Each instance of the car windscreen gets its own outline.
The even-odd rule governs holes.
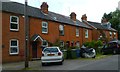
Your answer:
[[[56,48],[46,48],[45,47],[44,52],[58,52],[58,49]]]

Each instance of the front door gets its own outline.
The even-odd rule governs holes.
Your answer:
[[[32,45],[32,58],[37,58],[37,42],[33,42]]]

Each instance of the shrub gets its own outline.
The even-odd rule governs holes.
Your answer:
[[[71,46],[70,49],[79,49],[79,47],[75,46]]]
[[[95,44],[97,48],[101,46],[103,46],[103,44],[101,40],[96,41],[96,44]]]
[[[103,46],[103,44],[101,40],[96,41],[92,40],[94,41],[84,43],[84,45],[88,48],[94,48],[95,49],[97,54],[101,52],[101,49],[98,47]]]

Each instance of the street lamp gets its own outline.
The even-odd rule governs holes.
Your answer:
[[[29,67],[28,58],[28,50],[29,44],[28,46],[29,42],[29,38],[28,33],[29,33],[28,26],[28,21],[27,8],[27,0],[25,0],[24,13],[25,18],[24,19],[24,23],[25,35],[25,68],[28,68]]]

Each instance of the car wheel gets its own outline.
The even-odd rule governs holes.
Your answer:
[[[113,54],[116,54],[116,52],[117,51],[113,50]]]
[[[60,65],[64,64],[62,63],[64,62],[59,62]]]
[[[97,57],[95,56],[93,57],[91,58],[93,58]]]
[[[42,66],[45,66],[45,63],[42,63]]]

